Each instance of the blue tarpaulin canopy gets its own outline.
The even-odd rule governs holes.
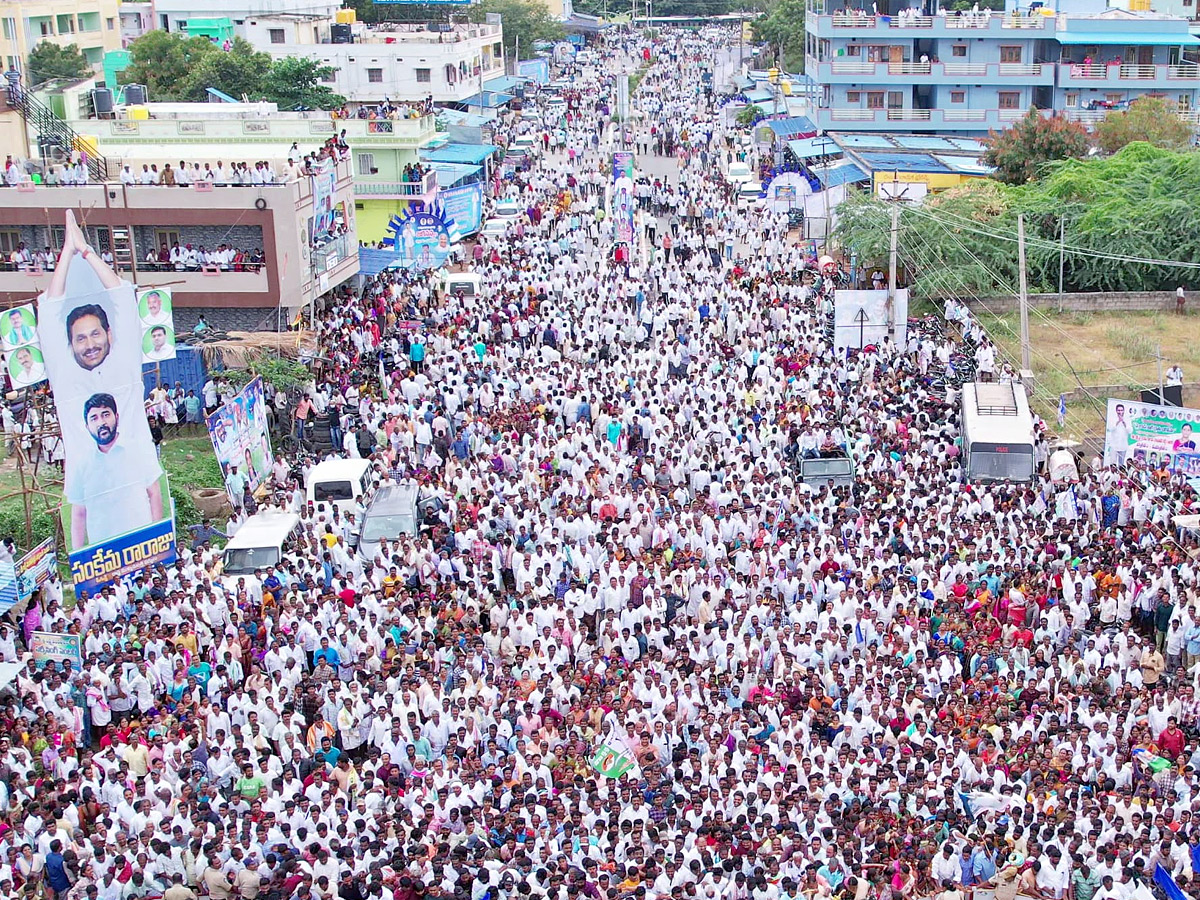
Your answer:
[[[748,102],[754,104],[771,101],[773,97],[772,93],[768,90],[762,89],[754,89],[743,92]]]
[[[825,188],[829,188],[844,184],[868,180],[868,176],[856,165],[852,163],[846,163],[826,170],[822,170],[815,173]]]
[[[839,155],[843,152],[840,146],[830,138],[813,137],[796,140],[792,140],[787,143],[788,150],[799,160],[835,155]]]
[[[462,180],[476,175],[482,172],[482,166],[473,164],[431,161],[430,165],[437,174],[439,187],[445,188],[454,186]]]
[[[485,81],[483,85],[485,92],[511,92],[514,88],[526,83],[527,79],[518,76],[502,75]]]
[[[443,146],[435,149],[421,152],[422,157],[432,162],[456,163],[474,165],[481,165],[499,149],[493,144],[472,144],[448,143]]]
[[[483,104],[484,109],[492,108],[496,108],[504,105],[515,99],[514,95],[500,92],[490,92],[485,90]],[[477,93],[459,102],[470,107],[480,107],[480,95]]]
[[[769,120],[767,123],[776,135],[785,138],[792,137],[798,135],[815,135],[818,130],[814,123],[807,116],[795,116],[786,118]]]

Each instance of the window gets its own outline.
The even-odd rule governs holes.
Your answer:
[[[845,48],[845,56],[853,58],[860,58],[861,54],[861,45],[851,44]]]
[[[999,109],[1006,110],[1019,109],[1021,105],[1020,100],[1020,92],[1013,92],[1003,91],[998,93],[998,105]]]
[[[961,90],[952,90],[950,93],[950,103],[961,103],[965,102],[965,91]]]
[[[337,76],[337,68],[330,65],[329,61],[323,61],[321,65],[330,67],[327,73],[322,75],[320,80],[325,83],[335,83]]]
[[[1065,95],[1065,106],[1068,108],[1077,108],[1079,104],[1079,96],[1078,92],[1067,92]]]
[[[502,42],[497,42],[492,45],[492,52],[493,58],[497,60],[501,58],[503,54]]]
[[[952,57],[957,58],[966,58],[967,54],[967,46],[964,44],[956,44],[952,46]]]
[[[1022,47],[1018,45],[1012,46],[1000,46],[1000,62],[1004,64],[1016,64],[1022,62]]]
[[[269,31],[269,39],[271,44],[281,44],[285,43],[285,30],[281,28],[271,28]]]
[[[1123,93],[1111,93],[1105,95],[1106,102],[1110,104],[1118,104],[1122,102],[1126,99]]]
[[[16,250],[18,245],[21,241],[20,234],[17,230],[0,230],[0,253],[9,254]]]
[[[43,36],[48,36],[53,35],[53,31],[51,23],[47,20],[40,21],[40,34]]]
[[[418,68],[415,70],[417,83],[421,83],[426,84],[431,83],[431,68]]]
[[[1178,95],[1177,105],[1180,111],[1186,111],[1191,109],[1191,96],[1185,93]]]
[[[884,92],[878,91],[867,92],[867,109],[884,109]]]
[[[107,29],[111,31],[115,29],[115,18],[111,17],[106,17],[106,25]]]
[[[368,82],[371,83],[382,83],[383,79],[383,73],[381,68],[367,68]]]
[[[376,174],[377,170],[374,163],[374,157],[372,153],[356,153],[358,164],[358,173],[361,175],[367,175]]]
[[[857,105],[861,103],[861,93],[858,91],[847,91],[846,96],[846,103]]]
[[[903,109],[904,93],[899,91],[888,91],[887,103],[888,109]]]
[[[155,239],[156,249],[159,249],[164,243],[169,249],[180,242],[180,238],[179,231],[175,229],[155,229]]]

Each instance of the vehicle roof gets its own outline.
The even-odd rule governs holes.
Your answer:
[[[962,387],[963,433],[971,443],[980,442],[1002,444],[1017,443],[1032,444],[1034,440],[1033,421],[1024,387],[1016,382],[1004,383],[966,383]]]
[[[298,514],[282,512],[261,512],[250,517],[240,526],[235,534],[226,545],[226,550],[234,550],[261,547],[279,542],[288,536],[300,521]]]
[[[390,515],[398,513],[411,512],[415,507],[418,496],[418,486],[410,483],[402,483],[384,486],[378,490],[367,511],[366,516],[370,517],[374,515]]]
[[[314,483],[320,481],[358,478],[371,466],[370,461],[361,459],[347,459],[335,458],[326,460],[313,467],[308,476],[308,483]]]

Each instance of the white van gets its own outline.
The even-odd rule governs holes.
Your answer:
[[[258,513],[248,518],[227,543],[222,555],[222,575],[229,576],[253,574],[256,570],[279,564],[282,560],[284,547],[300,530],[300,517],[293,513],[273,511]]]
[[[359,502],[365,503],[372,489],[371,462],[364,459],[346,459],[337,458],[326,460],[318,464],[309,472],[306,487],[306,499],[318,513],[331,513],[335,507],[343,514],[354,511]]]
[[[441,292],[443,297],[454,297],[460,295],[473,299],[480,296],[482,289],[482,279],[480,275],[473,273],[457,272],[444,272],[441,276]]]

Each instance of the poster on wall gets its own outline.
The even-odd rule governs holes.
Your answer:
[[[173,359],[176,355],[176,340],[173,322],[172,291],[168,288],[152,288],[138,293],[138,312],[141,334],[142,362],[153,363]]]
[[[313,214],[310,219],[309,238],[315,240],[329,231],[334,221],[334,199],[336,191],[336,171],[331,163],[326,163],[326,167],[310,176],[313,201]]]
[[[151,438],[143,401],[141,326],[134,286],[120,278],[87,244],[71,213],[67,212],[63,250],[46,291],[37,300],[37,332],[59,416],[65,453],[62,516],[69,561],[76,590],[91,592],[146,567],[175,560],[174,528],[167,479]]]
[[[1109,398],[1107,402],[1104,461],[1106,465],[1122,466],[1133,461],[1151,467],[1185,472],[1190,475],[1200,475],[1200,454],[1197,449],[1197,433],[1200,429],[1200,410]]]
[[[207,418],[209,434],[228,490],[232,490],[233,481],[229,477],[235,467],[253,492],[270,475],[273,463],[262,379],[258,377],[252,381],[227,403],[223,405]]]

